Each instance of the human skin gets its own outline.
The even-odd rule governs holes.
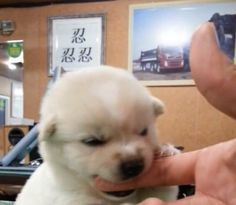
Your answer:
[[[177,161],[173,158],[168,162],[173,166],[175,165],[177,169],[175,171],[172,167],[170,173],[168,173],[168,169],[165,169],[167,178],[165,180],[169,182],[181,182],[187,176],[188,181],[190,178],[192,182],[195,183],[196,189],[195,195],[186,198],[178,201],[165,203],[157,199],[149,199],[139,204],[146,205],[197,205],[201,204],[214,205],[232,205],[236,204],[236,159],[236,150],[235,148],[236,144],[236,140],[226,142],[222,143],[191,153],[186,153],[185,160],[181,159],[181,154]],[[187,171],[184,167],[188,167]],[[180,167],[183,167],[181,171]]]
[[[193,196],[173,202],[165,202],[154,198],[146,200],[139,204],[146,205],[197,205],[201,204],[214,205],[236,205],[236,199],[236,140],[232,140],[227,142],[222,143],[196,151],[182,154],[174,156],[155,159],[151,167],[147,172],[133,180],[123,183],[114,184],[98,178],[96,180],[97,188],[104,191],[116,191],[144,187],[149,187],[161,185],[169,185],[192,184],[196,184],[196,192]],[[199,90],[209,103],[232,118],[236,119],[236,67],[230,59],[222,52],[218,46],[215,32],[213,24],[208,22],[200,26],[193,36],[190,51],[190,65],[193,77]]]
[[[195,195],[184,199],[173,202],[164,202],[154,198],[145,200],[141,205],[197,205],[201,204],[214,205],[236,205],[236,154],[236,139],[233,140],[221,143],[199,150],[168,157],[159,158],[154,161],[151,169],[134,180],[130,180],[128,183],[112,184],[101,179],[97,178],[96,180],[96,184],[99,189],[105,191],[116,191],[124,189],[130,189],[142,187],[149,187],[161,185],[195,184],[196,188]]]
[[[201,26],[194,34],[192,38],[190,52],[190,65],[194,81],[195,81],[196,85],[199,90],[208,101],[211,104],[218,109],[231,117],[236,118],[236,90],[235,92],[236,84],[236,67],[233,63],[220,49],[217,43],[216,34],[214,27],[212,23],[207,22]]]

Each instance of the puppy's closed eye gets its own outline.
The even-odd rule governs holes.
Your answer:
[[[142,136],[147,136],[148,132],[148,128],[145,128],[138,134]]]
[[[93,136],[89,137],[85,139],[81,140],[82,143],[89,146],[100,146],[105,144],[107,142],[105,140],[99,139]]]

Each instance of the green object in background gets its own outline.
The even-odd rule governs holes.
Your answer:
[[[3,111],[5,107],[5,105],[4,100],[0,99],[0,111]],[[1,204],[0,203],[0,205],[1,205]]]
[[[19,57],[21,53],[22,49],[22,44],[18,42],[13,42],[15,43],[8,43],[7,49],[8,53],[9,56],[15,58]]]

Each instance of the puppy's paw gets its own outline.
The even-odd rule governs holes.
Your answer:
[[[174,145],[170,144],[165,144],[161,146],[160,152],[159,156],[163,157],[170,156],[174,155],[182,153],[181,152],[181,150],[176,148]]]

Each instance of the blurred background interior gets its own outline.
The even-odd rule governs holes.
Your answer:
[[[52,16],[64,16],[103,13],[106,15],[104,36],[104,63],[114,66],[128,68],[129,44],[129,6],[133,4],[158,3],[161,1],[155,0],[95,0],[87,1],[81,0],[1,0],[0,3],[0,160],[0,204],[12,204],[16,196],[29,176],[42,161],[37,149],[37,130],[35,128],[39,120],[39,108],[41,100],[47,88],[48,82],[53,78],[48,75],[48,58],[50,54],[48,51],[49,33],[48,26],[48,18]],[[193,84],[188,86],[154,86],[148,87],[152,94],[158,97],[164,101],[167,109],[165,114],[158,121],[157,127],[160,131],[161,138],[161,142],[169,142],[182,147],[186,151],[190,151],[223,141],[235,138],[236,134],[236,130],[235,121],[212,107],[201,95]],[[193,193],[193,187],[191,186],[186,189],[182,186],[184,194],[179,197]],[[19,148],[16,148],[17,144],[25,138],[25,136],[28,136]],[[9,153],[14,147],[17,151]],[[164,0],[162,2],[168,2],[170,1]]]

